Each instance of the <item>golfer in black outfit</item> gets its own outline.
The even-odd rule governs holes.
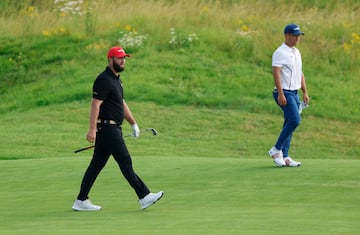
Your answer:
[[[132,165],[132,160],[123,138],[121,126],[125,118],[132,128],[134,137],[138,137],[140,133],[137,123],[123,97],[123,89],[120,74],[125,68],[125,58],[130,56],[120,47],[116,46],[111,48],[108,52],[108,65],[104,71],[98,76],[93,85],[93,96],[91,105],[90,120],[90,127],[86,137],[89,142],[95,142],[95,147],[92,159],[84,175],[81,185],[80,192],[72,207],[76,211],[100,210],[102,208],[91,203],[88,197],[89,192],[101,170],[102,170],[109,158],[112,154],[118,165],[123,175],[131,186],[135,191],[139,199],[141,209],[145,209],[153,204],[163,196],[163,192],[151,193],[146,185],[134,171]]]

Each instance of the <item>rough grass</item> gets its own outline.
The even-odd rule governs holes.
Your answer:
[[[1,5],[5,10],[0,14],[1,34],[0,58],[2,63],[0,84],[1,98],[5,101],[0,107],[0,112],[11,110],[26,109],[37,106],[68,102],[74,100],[85,99],[92,80],[106,61],[100,60],[109,46],[116,44],[121,32],[136,32],[147,36],[144,46],[139,48],[133,47],[125,48],[134,55],[128,66],[127,76],[131,78],[127,90],[129,98],[139,101],[153,101],[160,104],[186,104],[213,107],[217,106],[247,110],[253,112],[269,112],[270,101],[267,95],[272,86],[271,67],[271,54],[282,41],[282,29],[286,23],[295,22],[301,25],[306,34],[299,46],[303,54],[304,62],[304,69],[313,106],[312,114],[318,117],[357,121],[360,113],[358,93],[360,91],[358,58],[360,45],[358,19],[359,4],[355,1],[299,1],[293,1],[291,5],[284,1],[234,1],[126,1],[118,2],[109,0],[96,3],[96,8],[88,15],[59,14],[58,5],[49,0],[40,2],[26,1],[19,3],[4,0]],[[175,29],[181,39],[186,39],[189,34],[196,33],[200,42],[174,49],[169,46],[171,28]],[[81,9],[85,12],[88,1]],[[144,93],[144,87],[148,88]]]

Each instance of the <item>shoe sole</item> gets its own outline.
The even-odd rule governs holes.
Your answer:
[[[75,211],[97,211],[101,210],[101,206],[99,209],[86,209],[74,207],[71,208]]]
[[[301,165],[302,164],[295,165],[291,165],[293,166],[289,165],[286,164],[287,167],[300,167]]]
[[[71,208],[75,211],[100,211],[101,209],[102,208],[98,209],[81,209]]]
[[[147,208],[148,208],[153,205],[163,197],[164,193],[162,193],[160,197],[152,203],[147,206],[143,208],[140,208],[143,210]]]
[[[275,165],[278,167],[285,167],[287,165],[281,165],[277,164],[274,160]]]

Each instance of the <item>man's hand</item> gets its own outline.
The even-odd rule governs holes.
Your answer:
[[[286,106],[287,105],[287,101],[285,95],[280,93],[278,95],[278,104],[281,106]]]
[[[87,139],[90,143],[94,143],[96,138],[96,131],[98,130],[94,129],[89,129],[89,130],[86,137]]]
[[[306,104],[309,104],[310,99],[307,93],[306,92],[303,96],[303,99]]]
[[[138,126],[136,123],[131,125],[133,131],[132,135],[135,137],[139,137],[140,133],[140,131]]]

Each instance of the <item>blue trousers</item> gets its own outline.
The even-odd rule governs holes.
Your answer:
[[[299,112],[299,108],[300,104],[299,97],[297,91],[284,90],[284,94],[286,98],[287,102],[287,106],[280,106],[278,103],[278,93],[276,90],[273,92],[273,96],[278,106],[282,109],[284,116],[284,124],[277,141],[275,147],[283,152],[283,156],[287,158],[290,147],[292,136],[293,133],[300,123],[301,119]]]

